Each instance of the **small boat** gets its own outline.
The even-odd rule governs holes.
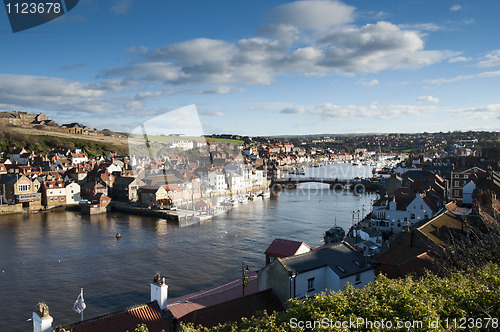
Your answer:
[[[334,226],[327,231],[325,232],[324,239],[325,244],[341,242],[344,238],[345,236],[345,232],[343,228],[339,226]]]
[[[266,190],[263,191],[263,192],[258,195],[259,196],[264,198],[269,197],[270,197],[270,192]]]

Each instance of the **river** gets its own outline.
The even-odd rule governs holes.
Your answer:
[[[260,198],[230,210],[205,223],[180,228],[160,219],[115,213],[103,215],[86,216],[73,212],[51,212],[0,217],[0,316],[0,331],[28,331],[32,330],[31,314],[39,301],[48,303],[55,325],[79,321],[80,316],[71,309],[82,286],[87,307],[83,317],[90,318],[137,304],[149,302],[149,283],[157,271],[166,276],[169,287],[169,297],[176,297],[214,285],[239,276],[242,260],[254,271],[265,264],[264,252],[275,237],[303,241],[313,248],[321,245],[324,232],[336,222],[346,230],[351,226],[353,217],[367,213],[376,195],[372,194],[355,195],[351,192],[335,192],[320,184],[303,184],[296,189],[284,190],[279,195],[264,199]],[[346,164],[306,169],[306,176],[326,176],[343,178],[342,174],[365,177],[370,175],[370,167],[353,167]],[[123,236],[118,241],[114,236],[118,231]]]

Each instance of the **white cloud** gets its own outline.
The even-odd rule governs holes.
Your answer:
[[[221,111],[215,110],[200,110],[199,109],[198,114],[203,115],[210,116],[223,117],[224,115],[225,114]]]
[[[500,109],[500,104],[491,104],[486,106],[471,108],[464,108],[453,111],[454,114],[467,119],[479,119],[490,122],[495,119],[499,119]]]
[[[483,60],[478,63],[478,66],[483,67],[489,67],[500,66],[500,50],[495,50],[485,55],[484,60]]]
[[[374,86],[379,84],[379,81],[376,79],[369,81],[365,81],[359,82],[359,84],[370,87],[370,86]]]
[[[458,11],[462,10],[462,6],[457,4],[458,5],[454,5],[449,8],[450,11]]]
[[[287,4],[279,6],[273,10],[272,15],[277,22],[291,25],[301,29],[326,30],[336,26],[352,22],[354,18],[354,7],[346,5],[338,1],[318,0],[312,0],[310,1],[297,1]]]
[[[450,78],[445,78],[430,80],[426,80],[425,83],[436,85],[439,85],[448,83],[452,83],[460,81],[473,79],[484,78],[488,78],[493,77],[500,76],[500,71],[491,71],[489,72],[484,72],[476,74],[466,75],[460,75]]]
[[[184,84],[222,84],[238,82],[249,84],[270,84],[276,76],[294,74],[310,76],[318,76],[333,73],[352,74],[379,71],[389,69],[417,68],[439,62],[457,54],[449,51],[424,51],[424,42],[416,31],[403,30],[390,22],[379,22],[359,27],[342,27],[336,28],[315,43],[293,48],[293,37],[284,40],[260,37],[247,38],[231,43],[221,40],[201,38],[181,42],[150,50],[141,48],[139,59],[129,66],[105,69],[102,73],[105,77],[123,77],[130,81],[164,82],[175,85]]]
[[[130,10],[132,6],[132,0],[118,0],[117,2],[116,0],[110,8],[110,11],[118,15],[123,15],[127,13]]]
[[[335,119],[357,118],[361,117],[365,118],[392,119],[411,115],[414,116],[418,116],[424,113],[437,110],[435,106],[396,105],[380,105],[374,102],[369,105],[336,105],[331,103],[327,103],[316,105],[295,105],[289,106],[280,110],[280,113],[285,114],[308,115],[316,115],[326,120]]]
[[[415,30],[428,31],[436,31],[445,29],[445,28],[434,23],[418,23],[416,24],[404,24],[398,25],[400,28],[405,29]]]
[[[360,28],[354,27],[345,28],[334,32],[318,41],[325,47],[324,56],[321,64],[327,67],[350,73],[369,72],[375,72],[388,69],[417,68],[439,62],[455,54],[447,51],[425,51],[423,41],[418,33],[414,31],[402,30],[397,26],[389,22],[379,22],[375,24],[368,24]]]
[[[219,95],[227,94],[234,90],[236,90],[235,89],[229,86],[218,86],[212,89],[206,90],[201,93],[206,94],[221,94]]]
[[[449,59],[448,62],[450,63],[463,62],[467,62],[472,60],[473,59],[469,57],[465,57],[459,56],[458,57],[454,57]]]
[[[58,78],[23,75],[0,74],[0,98],[3,104],[11,106],[13,108],[29,108],[54,110],[82,111],[96,113],[103,112],[106,108],[101,98],[109,91],[102,86],[95,84],[82,83]]]
[[[416,103],[439,103],[439,98],[431,96],[422,96],[420,97],[419,97],[412,102]]]

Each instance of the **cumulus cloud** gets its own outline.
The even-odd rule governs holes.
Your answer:
[[[439,103],[439,98],[431,96],[421,96],[414,100],[413,102],[418,104],[421,103]]]
[[[488,78],[493,77],[500,76],[500,71],[492,71],[488,72],[484,72],[475,74],[465,75],[460,75],[450,78],[443,78],[431,80],[426,80],[425,82],[429,84],[438,85],[457,82],[460,81],[473,79],[484,78]]]
[[[369,105],[337,105],[330,103],[323,103],[325,104],[313,105],[294,105],[281,109],[279,113],[286,114],[311,115],[316,115],[327,120],[334,119],[357,118],[361,117],[368,118],[388,119],[391,118],[404,117],[410,115],[417,116],[430,111],[437,110],[434,106],[397,105],[380,105],[377,103],[372,103]]]
[[[224,115],[225,114],[221,111],[215,110],[200,110],[197,112],[201,115],[212,116],[219,117],[223,117]]]
[[[457,4],[458,5],[454,5],[449,8],[450,11],[458,11],[462,10],[462,6]]]
[[[445,29],[445,28],[434,23],[418,23],[416,24],[404,24],[398,25],[399,27],[403,29],[407,29],[423,31],[436,31]]]
[[[273,10],[272,15],[278,23],[287,24],[303,29],[325,30],[339,25],[349,23],[353,21],[355,8],[342,3],[338,1],[314,0],[309,1],[297,1],[279,6]]]
[[[365,81],[359,82],[359,84],[370,87],[370,86],[374,86],[379,84],[379,81],[376,79],[369,81]]]
[[[105,89],[95,84],[87,84],[58,78],[22,75],[0,74],[0,99],[4,104],[9,105],[15,108],[26,108],[59,109],[77,110],[95,113],[103,112],[105,108],[100,98],[106,93]]]
[[[105,69],[102,73],[105,77],[125,77],[129,80],[162,82],[175,85],[186,84],[223,84],[237,82],[248,84],[269,84],[279,75],[296,74],[310,76],[318,76],[330,73],[353,74],[379,71],[389,69],[417,68],[439,62],[457,54],[452,52],[424,50],[424,43],[418,32],[413,30],[403,30],[390,22],[379,22],[358,27],[352,26],[337,27],[315,42],[299,47],[294,47],[294,38],[280,39],[269,37],[257,37],[241,39],[233,43],[215,39],[201,38],[181,42],[150,50],[141,47],[140,60],[128,66]],[[291,35],[295,31],[288,26]],[[318,1],[323,5],[324,1]],[[286,30],[285,26],[280,28]]]
[[[449,59],[448,62],[450,63],[463,62],[467,62],[472,60],[473,59],[469,57],[465,57],[459,56],[458,57],[454,57]]]
[[[464,108],[454,111],[455,114],[461,117],[466,118],[470,118],[479,119],[487,121],[491,121],[493,119],[499,119],[500,109],[500,104],[491,104],[489,105],[472,108]]]
[[[500,66],[500,50],[495,50],[485,55],[484,59],[477,64],[481,67],[489,67]]]

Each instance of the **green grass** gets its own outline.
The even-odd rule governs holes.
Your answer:
[[[245,142],[242,140],[231,139],[213,138],[209,138],[193,136],[183,136],[179,137],[167,136],[158,136],[154,135],[152,136],[148,136],[148,139],[164,143],[168,143],[174,141],[201,141],[206,140],[211,142],[228,143],[237,145],[241,145]],[[144,137],[141,135],[133,135],[133,137]]]

